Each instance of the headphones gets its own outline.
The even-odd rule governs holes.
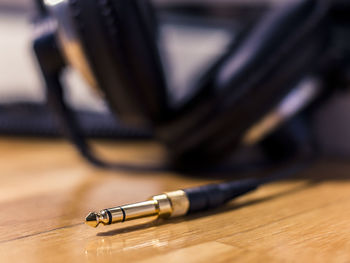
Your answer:
[[[265,14],[256,26],[245,32],[219,57],[209,70],[205,71],[188,98],[179,105],[171,105],[169,98],[169,90],[158,45],[159,23],[152,4],[149,0],[45,0],[42,10],[42,17],[38,26],[33,46],[46,82],[48,98],[62,124],[66,134],[78,147],[85,157],[96,164],[103,165],[90,152],[89,148],[79,133],[79,125],[65,103],[59,77],[62,71],[67,65],[71,65],[81,73],[92,87],[107,101],[113,113],[126,124],[138,127],[147,127],[152,130],[156,138],[166,146],[174,166],[178,167],[201,166],[205,164],[221,162],[237,149],[259,143],[289,119],[304,109],[328,90],[333,89],[328,85],[330,78],[333,81],[342,79],[348,55],[341,47],[335,50],[333,29],[340,18],[339,12],[350,6],[344,1],[316,0],[296,0],[277,5]]]

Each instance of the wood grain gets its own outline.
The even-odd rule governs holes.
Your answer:
[[[294,179],[269,185],[216,211],[203,213],[186,218],[167,221],[130,223],[95,229],[91,229],[82,223],[85,215],[91,210],[96,210],[120,204],[143,200],[154,194],[186,187],[208,183],[209,179],[192,178],[177,174],[166,173],[160,174],[132,174],[124,172],[117,173],[98,170],[83,162],[71,146],[61,141],[45,141],[0,139],[0,262],[181,262],[350,262],[350,184],[349,180],[350,165],[343,161],[320,161],[307,171]],[[128,162],[142,163],[149,162],[154,163],[162,159],[164,152],[160,146],[150,143],[120,144],[108,144],[108,150],[104,150],[106,155]]]

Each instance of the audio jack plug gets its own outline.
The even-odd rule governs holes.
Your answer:
[[[171,218],[183,216],[193,213],[212,209],[216,208],[234,199],[250,192],[265,184],[281,180],[296,174],[300,172],[310,165],[312,161],[297,163],[265,178],[256,178],[233,181],[216,184],[211,184],[199,187],[192,188],[170,192],[154,196],[148,201],[101,210],[99,213],[93,212],[86,217],[86,224],[96,228],[99,224],[108,225],[119,223],[136,219],[151,217],[162,218]]]
[[[90,213],[86,218],[86,224],[92,227],[96,227],[100,224],[107,225],[148,217],[165,218],[171,218],[183,216],[196,212],[212,209],[224,204],[235,198],[254,190],[264,182],[260,179],[247,179],[244,180],[215,184],[182,190],[175,191],[153,196],[150,200],[142,202],[106,209],[102,210],[98,213],[94,212]]]

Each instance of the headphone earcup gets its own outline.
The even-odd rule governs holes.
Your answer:
[[[71,14],[86,56],[99,88],[114,112],[126,123],[141,125],[150,124],[161,121],[167,113],[167,105],[166,86],[159,53],[157,46],[157,25],[152,8],[147,0],[69,0]]]

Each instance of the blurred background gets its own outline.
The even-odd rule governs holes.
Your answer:
[[[196,81],[200,72],[211,65],[213,59],[222,53],[235,35],[242,26],[247,26],[257,20],[267,5],[279,3],[284,0],[265,1],[261,0],[191,0],[188,8],[184,9],[178,4],[190,2],[185,0],[153,0],[162,23],[160,45],[163,50],[169,82],[175,103],[185,96],[184,88],[189,86]],[[35,60],[31,51],[31,46],[33,7],[31,0],[0,0],[0,103],[9,103],[19,101],[26,101],[39,102],[44,100],[43,85]],[[345,92],[335,96],[320,109],[313,123],[314,133],[320,145],[320,150],[332,155],[350,155],[350,95]],[[76,73],[67,71],[66,76],[66,81],[69,88],[69,99],[75,108],[96,111],[105,111],[106,109],[103,101],[96,96]],[[234,22],[240,19],[240,23]]]

